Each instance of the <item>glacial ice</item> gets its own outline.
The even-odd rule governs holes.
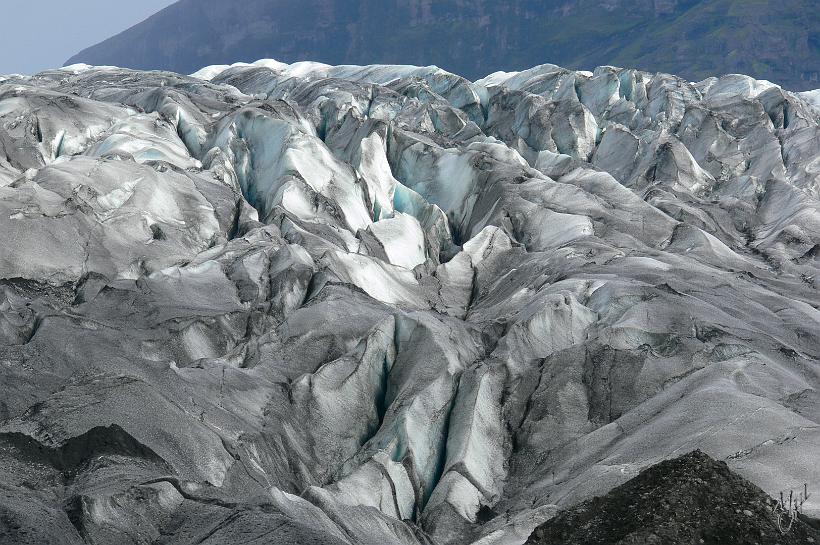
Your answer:
[[[0,510],[41,542],[73,544],[230,543],[237,535],[286,543],[519,545],[559,508],[604,493],[658,460],[700,447],[771,493],[820,478],[814,454],[820,446],[820,314],[817,297],[820,238],[820,113],[816,93],[795,93],[737,74],[690,83],[672,75],[609,67],[579,73],[549,64],[471,82],[435,67],[348,66],[262,61],[204,68],[191,76],[85,66],[0,78],[0,375],[0,466]],[[820,513],[820,503],[810,499],[806,512]]]

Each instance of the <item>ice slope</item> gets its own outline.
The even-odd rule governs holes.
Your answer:
[[[802,98],[818,109],[820,109],[820,89],[811,91],[804,92],[799,94]]]
[[[547,65],[472,82],[434,67],[293,65],[268,61],[205,68],[192,76],[81,66],[0,80],[0,381],[0,505],[2,543],[109,544],[229,544],[241,539],[276,543],[381,544],[520,544],[556,510],[610,490],[656,462],[700,447],[770,493],[820,480],[820,296],[820,114],[808,96],[736,75],[690,83],[674,76],[604,66],[589,74]]]

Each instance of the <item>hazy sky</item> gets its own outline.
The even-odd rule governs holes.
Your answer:
[[[69,58],[86,47],[97,43],[138,23],[176,0],[0,0],[0,74],[18,73],[29,74],[48,68],[59,67]]]

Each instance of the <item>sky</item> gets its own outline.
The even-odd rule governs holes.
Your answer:
[[[176,0],[0,0],[0,74],[20,73],[32,74],[45,69],[62,66],[66,60],[86,47],[93,45],[134,25]]]

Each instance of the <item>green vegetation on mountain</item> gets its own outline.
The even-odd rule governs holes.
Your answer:
[[[474,79],[494,71],[521,69],[548,62],[576,69],[591,69],[599,65],[615,65],[674,73],[693,80],[728,73],[743,73],[797,90],[820,88],[820,11],[815,0],[380,0],[250,0],[238,3],[215,0],[181,0],[140,24],[74,56],[68,63],[112,64],[127,67],[191,72],[205,65],[257,60],[263,57],[285,61],[314,60],[335,64],[398,63],[424,65],[433,64]]]

